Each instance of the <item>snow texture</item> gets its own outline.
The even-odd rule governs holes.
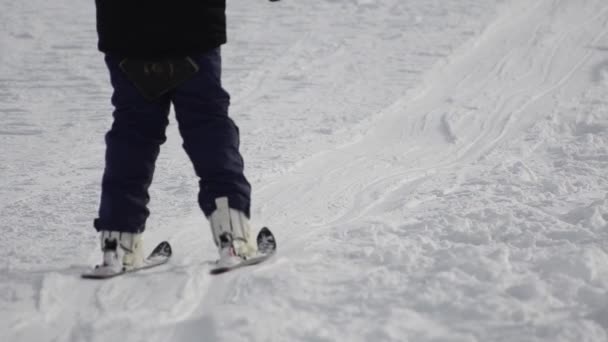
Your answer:
[[[148,249],[167,238],[174,247],[174,259],[161,268],[103,282],[81,280],[78,274],[100,260],[97,237],[91,225],[97,209],[104,151],[103,136],[111,124],[110,85],[101,54],[97,53],[93,2],[68,0],[0,1],[0,341],[395,341],[474,342],[503,341],[599,342],[608,340],[608,4],[605,0],[338,0],[228,1],[229,44],[224,47],[224,84],[233,96],[231,114],[240,126],[248,176],[254,185],[253,226],[269,225],[277,237],[279,252],[271,262],[218,277],[208,276],[208,261],[216,257],[207,223],[196,205],[197,183],[174,124],[169,127],[152,189],[151,216],[145,238]]]

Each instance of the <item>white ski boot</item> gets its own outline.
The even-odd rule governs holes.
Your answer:
[[[222,264],[227,265],[241,262],[257,254],[257,246],[251,241],[249,220],[245,213],[229,207],[228,201],[227,197],[216,198],[216,210],[208,217],[215,243],[218,248],[220,258],[217,264]]]
[[[103,254],[103,263],[96,268],[95,273],[121,273],[142,266],[144,261],[143,252],[142,234],[113,231],[101,231],[101,247]]]

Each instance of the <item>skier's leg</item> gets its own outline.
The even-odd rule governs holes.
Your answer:
[[[167,97],[152,102],[146,101],[118,67],[119,59],[107,55],[106,60],[114,90],[112,101],[115,108],[113,125],[106,136],[106,163],[102,183],[101,202],[99,212],[99,218],[95,220],[95,228],[99,231],[114,231],[137,234],[144,231],[149,212],[147,206],[149,199],[148,189],[151,184],[156,160],[159,153],[160,145],[166,140],[165,131],[167,125],[170,102]]]
[[[192,78],[177,88],[172,95],[180,132],[184,141],[184,148],[192,161],[196,172],[200,179],[199,205],[210,221],[215,243],[219,246],[221,256],[224,252],[246,256],[250,255],[256,250],[251,244],[248,218],[250,214],[250,185],[244,175],[244,162],[239,150],[239,130],[228,114],[230,97],[221,84],[221,62],[220,51],[217,49],[194,58],[200,68],[199,72]],[[226,233],[230,234],[230,243],[223,246],[221,242],[221,235]]]
[[[201,55],[193,58],[199,65],[200,71],[191,79],[179,86],[173,93],[173,101],[181,135],[184,141],[183,145],[193,164],[196,172],[200,179],[199,203],[206,216],[210,216],[216,209],[216,198],[227,197],[230,208],[237,209],[249,216],[250,206],[250,185],[244,175],[244,166],[243,159],[239,151],[239,130],[228,114],[230,98],[227,92],[221,86],[221,59],[219,49]]]

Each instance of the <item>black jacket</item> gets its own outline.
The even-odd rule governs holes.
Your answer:
[[[97,14],[97,29],[99,37],[99,50],[105,53],[134,58],[150,58],[178,57],[203,52],[221,45],[226,42],[225,0],[96,0]]]

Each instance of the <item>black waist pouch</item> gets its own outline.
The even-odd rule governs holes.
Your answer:
[[[184,58],[172,59],[157,61],[153,61],[130,59],[125,59],[121,61],[119,65],[121,69],[133,83],[145,98],[151,101],[157,99],[190,78],[198,72],[199,66],[189,57]]]

